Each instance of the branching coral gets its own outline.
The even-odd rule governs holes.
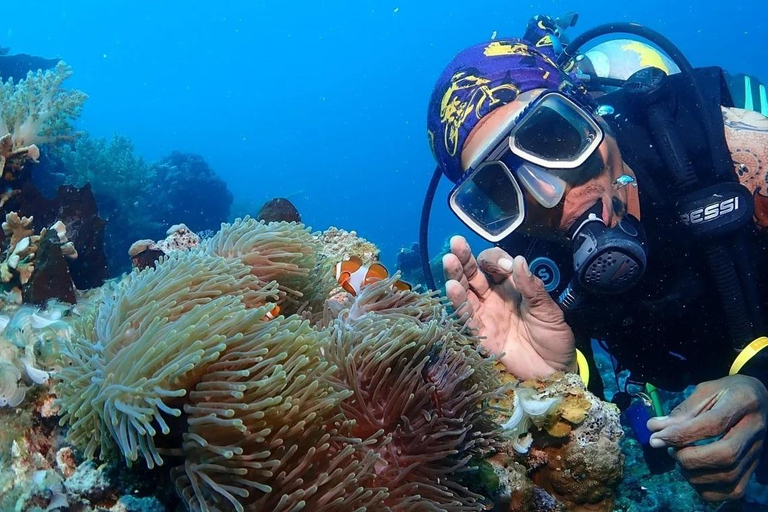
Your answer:
[[[62,88],[62,84],[72,73],[71,68],[61,61],[53,71],[29,72],[26,78],[16,83],[10,80],[0,85],[0,137],[10,134],[14,152],[26,146],[53,142],[69,135],[71,131],[70,121],[79,116],[87,96],[79,91],[67,91]]]
[[[85,323],[77,325],[75,338],[64,353],[70,364],[59,373],[58,393],[64,413],[61,422],[70,424],[69,440],[85,448],[86,456],[93,456],[99,447],[104,448],[113,440],[127,461],[136,461],[140,454],[150,467],[163,462],[152,440],[158,430],[168,434],[169,429],[163,415],[179,416],[182,412],[174,404],[199,382],[209,364],[217,360],[222,351],[250,325],[261,320],[273,306],[263,306],[279,297],[274,285],[261,282],[244,265],[196,252],[192,253],[173,253],[158,268],[130,274],[104,296],[91,328]]]

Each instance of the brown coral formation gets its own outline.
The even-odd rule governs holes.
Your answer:
[[[615,405],[603,402],[585,390],[578,376],[573,374],[556,374],[555,378],[545,381],[530,381],[525,384],[529,389],[535,389],[542,399],[561,397],[558,405],[549,412],[539,429],[534,429],[533,435],[535,448],[529,451],[525,460],[533,482],[564,504],[568,511],[612,511],[614,493],[623,476],[624,459],[619,443],[623,434],[619,419],[619,412]]]
[[[138,241],[131,245],[128,252],[132,262],[133,267],[141,269],[149,267],[154,267],[158,259],[164,255],[168,255],[176,251],[187,251],[200,245],[201,237],[189,229],[184,223],[171,226],[167,231],[165,240],[157,242],[147,239]]]
[[[374,244],[359,236],[356,231],[348,231],[334,227],[331,227],[325,231],[315,235],[321,248],[320,250],[322,255],[330,260],[334,263],[347,259],[352,256],[358,256],[362,261],[366,265],[379,260],[379,250]]]
[[[15,148],[11,132],[0,137],[0,168],[2,171],[2,180],[9,182],[18,180],[20,174],[27,161],[37,162],[40,156],[40,151],[36,145],[32,145]],[[3,200],[0,205],[5,204]]]
[[[15,211],[7,214],[2,229],[8,243],[4,259],[0,265],[0,279],[6,286],[7,290],[20,289],[25,303],[42,304],[51,298],[71,303],[76,302],[75,289],[69,273],[68,262],[77,258],[77,252],[66,236],[66,227],[59,221],[48,228],[43,228],[38,235],[33,235],[32,217],[20,217]]]

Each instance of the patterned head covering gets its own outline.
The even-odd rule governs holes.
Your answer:
[[[455,182],[462,177],[461,152],[467,137],[483,116],[497,108],[513,101],[522,93],[539,88],[561,91],[579,104],[591,106],[592,102],[585,88],[558,68],[550,56],[553,52],[551,46],[540,50],[524,40],[516,39],[506,39],[488,42],[471,47],[459,53],[446,68],[438,80],[431,97],[428,114],[428,135],[434,156],[446,176]]]

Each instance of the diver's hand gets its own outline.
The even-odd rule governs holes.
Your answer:
[[[650,419],[647,426],[653,433],[649,444],[654,447],[672,447],[671,453],[679,464],[683,475],[706,501],[719,501],[742,498],[749,479],[759,463],[766,433],[766,422],[768,415],[768,391],[760,381],[750,376],[735,375],[699,384],[691,396],[671,412],[669,416]],[[697,445],[693,443],[710,439],[717,439],[709,444]]]
[[[443,264],[447,281],[446,286],[447,296],[459,313],[469,313],[470,325],[483,339],[482,346],[494,354],[505,353],[501,360],[509,372],[519,379],[540,378],[559,370],[575,370],[575,339],[572,331],[565,321],[562,311],[545,290],[542,280],[532,275],[524,258],[520,256],[513,259],[509,254],[498,248],[484,250],[476,260],[466,240],[459,236],[454,236],[450,243],[451,253],[444,255]]]

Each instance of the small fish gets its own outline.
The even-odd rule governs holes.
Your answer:
[[[271,320],[276,318],[280,313],[281,309],[278,305],[274,305],[274,307],[265,315],[267,319]]]
[[[363,287],[368,285],[388,278],[389,274],[386,268],[381,263],[373,263],[367,266],[363,264],[362,260],[357,256],[353,256],[336,264],[336,279],[343,289],[354,296],[360,293]],[[399,280],[392,284],[398,290],[411,290],[411,285]]]
[[[618,190],[628,186],[632,186],[636,188],[638,186],[635,178],[627,174],[623,174],[616,179],[613,183],[614,190]]]

